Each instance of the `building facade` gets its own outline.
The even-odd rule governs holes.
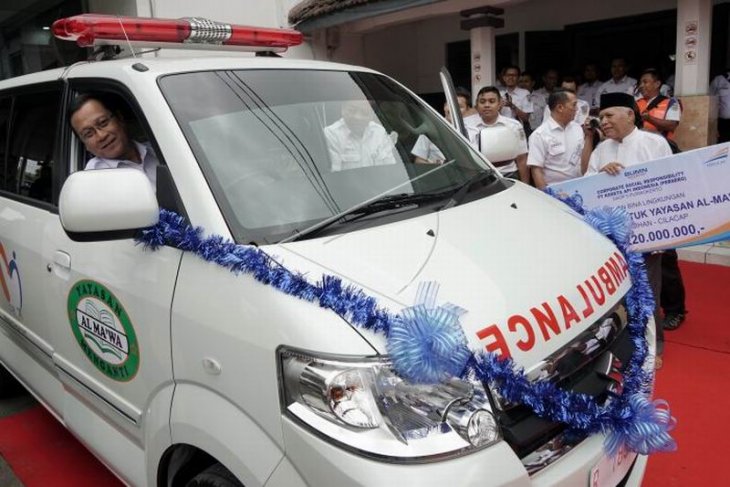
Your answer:
[[[675,77],[675,94],[681,97],[687,110],[677,137],[684,148],[697,147],[715,141],[716,101],[707,96],[710,78],[729,67],[730,53],[728,38],[730,0],[627,0],[575,2],[571,0],[241,0],[235,2],[183,0],[6,0],[0,8],[0,79],[88,59],[90,51],[53,39],[49,29],[54,19],[86,12],[152,17],[179,17],[198,16],[232,23],[296,28],[305,33],[306,43],[285,55],[365,65],[392,76],[437,106],[442,98],[438,71],[447,65],[456,83],[472,90],[495,82],[498,69],[510,63],[531,71],[537,79],[548,68],[556,68],[562,75],[579,74],[585,62],[597,63],[605,80],[612,57],[625,57],[635,78],[643,68],[654,67]]]

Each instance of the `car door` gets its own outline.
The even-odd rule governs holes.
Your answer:
[[[52,359],[55,321],[48,315],[46,288],[49,276],[45,257],[48,231],[59,220],[54,200],[54,177],[57,171],[54,154],[61,99],[61,83],[41,83],[0,93],[0,330],[0,356],[5,364],[56,415],[60,415],[63,399],[63,391],[58,381]]]
[[[65,388],[63,420],[88,446],[107,461],[119,475],[132,484],[143,484],[145,480],[145,447],[151,441],[160,441],[157,427],[167,428],[173,385],[170,333],[170,312],[175,282],[181,258],[181,251],[165,247],[153,253],[136,244],[131,236],[105,233],[76,235],[68,235],[58,221],[47,229],[47,257],[50,270],[47,285],[47,304],[55,322],[54,363]],[[75,155],[83,152],[73,132],[67,129],[64,134],[66,159],[72,168],[78,164]],[[130,103],[115,93],[107,94],[118,97],[121,103]]]
[[[442,85],[447,105],[451,114],[451,122],[455,129],[466,138],[468,139],[468,135],[458,103],[456,93],[450,73],[446,67],[442,67],[439,73],[439,77]]]

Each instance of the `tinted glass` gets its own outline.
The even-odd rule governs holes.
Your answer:
[[[10,131],[10,141],[7,162],[7,173],[6,190],[41,201],[52,202],[52,179],[55,136],[59,110],[59,93],[55,92],[37,93],[16,96],[13,111],[13,119]]]
[[[8,182],[14,178],[14,172],[9,169],[7,162],[8,134],[11,105],[11,97],[0,97],[0,189],[7,190],[9,186],[13,186]]]

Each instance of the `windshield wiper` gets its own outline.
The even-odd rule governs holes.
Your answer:
[[[420,193],[422,194],[407,193],[383,196],[364,205],[352,209],[345,215],[367,215],[393,209],[397,209],[427,203],[444,199],[450,195],[453,191],[447,191],[438,193]]]
[[[474,185],[490,179],[497,180],[496,174],[491,170],[489,171],[481,172],[470,178],[454,192],[449,200],[442,208],[442,210],[461,204]]]
[[[322,221],[301,231],[295,230],[293,234],[277,243],[285,243],[299,240],[305,237],[310,236],[350,215],[357,215],[345,221],[353,221],[366,215],[413,205],[442,199],[453,194],[453,189],[440,193],[413,194],[413,193],[393,195],[387,194],[406,185],[411,185],[416,181],[426,177],[435,172],[440,171],[454,163],[456,159],[452,159],[416,177],[399,184],[383,193]]]
[[[341,222],[351,222],[359,219],[365,216],[386,211],[397,210],[445,199],[453,193],[453,190],[437,193],[424,193],[420,194],[408,193],[393,195],[387,195],[363,203],[352,208],[347,211],[324,220],[315,225],[293,235],[281,241],[280,243],[300,240],[305,237],[314,235],[336,223]]]

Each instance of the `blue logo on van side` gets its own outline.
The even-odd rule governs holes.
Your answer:
[[[13,313],[17,316],[20,316],[23,302],[22,287],[19,268],[17,264],[15,252],[11,254],[12,258],[8,259],[5,248],[0,241],[0,289],[5,299],[9,304]]]

